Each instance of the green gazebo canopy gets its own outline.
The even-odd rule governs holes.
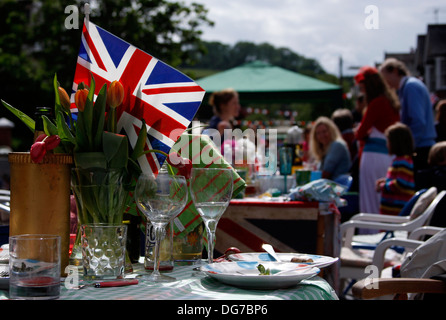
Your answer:
[[[329,83],[266,63],[259,61],[254,61],[210,76],[199,79],[196,81],[200,86],[206,90],[207,98],[213,92],[228,88],[232,88],[239,92],[241,104],[252,103],[281,103],[304,102],[327,102],[337,106],[342,105],[342,90],[340,86]]]

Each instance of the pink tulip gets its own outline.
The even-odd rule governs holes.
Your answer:
[[[30,152],[30,154],[32,161],[36,163],[40,163],[43,159],[47,151],[45,144],[45,142],[41,141],[37,142],[35,142],[32,146]]]

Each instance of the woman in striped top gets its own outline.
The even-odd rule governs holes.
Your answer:
[[[387,172],[387,176],[378,180],[376,184],[377,191],[381,192],[380,213],[388,215],[398,215],[400,211],[407,201],[414,195],[415,189],[413,163],[412,159],[414,148],[414,142],[412,134],[409,127],[399,122],[389,127],[385,132],[389,153],[395,156]]]

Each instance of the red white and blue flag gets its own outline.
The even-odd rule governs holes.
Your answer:
[[[74,115],[78,112],[74,102],[74,95],[80,82],[90,85],[91,74],[95,78],[96,88],[96,96],[104,84],[108,85],[115,80],[119,80],[125,88],[125,97],[122,105],[118,110],[118,130],[126,134],[132,147],[136,144],[138,134],[142,126],[141,118],[145,120],[148,137],[146,145],[146,149],[157,149],[168,153],[171,148],[178,138],[190,124],[201,104],[205,91],[191,79],[175,69],[92,23],[87,20],[84,24],[72,91],[71,103],[71,110]],[[160,165],[164,161],[164,157],[156,153],[149,153],[138,160],[142,170],[146,172],[158,172]]]

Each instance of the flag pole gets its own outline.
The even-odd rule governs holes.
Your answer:
[[[89,3],[85,3],[84,7],[85,21],[85,22],[88,26],[89,21],[89,17],[91,10],[90,12],[90,7]]]

